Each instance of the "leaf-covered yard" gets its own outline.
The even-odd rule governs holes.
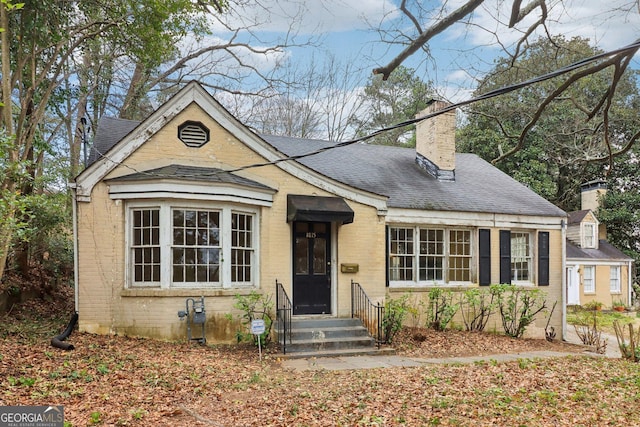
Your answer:
[[[575,356],[541,360],[520,359],[516,362],[498,364],[490,360],[470,365],[438,365],[415,368],[394,368],[351,371],[295,371],[285,369],[275,355],[275,349],[267,349],[261,362],[255,349],[249,346],[201,346],[122,337],[112,337],[75,333],[70,338],[77,349],[67,352],[50,347],[48,332],[55,325],[44,320],[35,323],[25,315],[4,316],[0,334],[0,405],[65,405],[65,420],[74,426],[97,425],[211,425],[215,426],[294,425],[458,425],[551,426],[640,425],[640,414],[637,410],[640,386],[639,365],[616,359],[584,356],[579,348],[539,340],[515,340],[505,337],[449,331],[437,333],[421,330],[406,330],[399,337],[399,351],[406,354],[442,357],[447,354],[486,354],[545,348],[576,351]]]

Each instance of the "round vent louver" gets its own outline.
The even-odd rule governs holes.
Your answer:
[[[183,143],[189,147],[197,148],[202,146],[209,141],[209,129],[200,122],[190,121],[186,121],[178,127],[178,137]]]

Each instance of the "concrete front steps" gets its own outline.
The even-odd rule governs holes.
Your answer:
[[[364,355],[391,354],[395,353],[394,349],[386,348],[378,349],[375,342],[358,318],[313,318],[299,319],[293,318],[291,328],[291,341],[286,343],[286,354],[281,354],[277,357],[292,359],[297,358],[326,357],[334,357]]]

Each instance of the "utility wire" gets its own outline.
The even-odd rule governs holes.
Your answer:
[[[194,175],[181,175],[181,177],[200,177],[213,176],[224,173],[231,173],[261,167],[273,165],[288,161],[296,160],[320,154],[327,151],[367,141],[385,132],[407,126],[448,112],[460,107],[495,97],[541,82],[563,75],[580,68],[588,64],[617,54],[630,53],[640,49],[640,39],[624,47],[601,53],[581,60],[546,74],[518,83],[493,90],[473,98],[449,105],[441,109],[425,115],[398,123],[388,127],[377,130],[365,136],[341,142],[302,154],[284,157],[271,161],[246,165],[232,169],[210,172]],[[138,173],[163,178],[170,178],[174,175],[166,175],[136,170],[132,167],[113,160],[94,148],[99,155],[118,165],[122,165]]]

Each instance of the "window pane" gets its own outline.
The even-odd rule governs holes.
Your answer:
[[[173,244],[172,248],[173,278],[174,282],[182,283],[219,284],[219,276],[217,272],[219,268],[220,235],[219,224],[220,212],[205,210],[188,210],[174,209],[172,214],[173,218]]]
[[[511,277],[512,281],[531,281],[531,268],[532,264],[530,242],[530,233],[525,233],[511,232]]]
[[[131,221],[132,225],[131,234],[131,244],[130,251],[132,262],[132,267],[133,284],[153,283],[156,284],[160,281],[160,248],[159,244],[160,240],[159,213],[159,208],[149,208],[147,209],[135,209],[131,210]]]
[[[326,239],[322,238],[314,238],[313,261],[313,271],[315,275],[325,275],[327,266]]]
[[[309,252],[308,239],[303,237],[298,237],[295,241],[295,247],[294,251],[295,261],[295,274],[308,275],[309,273],[308,250]]]
[[[248,214],[238,213],[232,213],[232,255],[231,260],[232,282],[251,282],[251,268],[253,253],[253,237],[252,232],[253,216]]]
[[[390,249],[389,254],[390,258],[389,262],[390,270],[389,274],[390,280],[397,281],[414,281],[414,262],[413,258],[414,254],[414,247],[413,238],[414,228],[390,227]]]
[[[419,281],[441,282],[443,278],[444,255],[443,251],[444,245],[444,237],[443,230],[439,229],[425,229],[421,228],[419,231],[419,246],[420,250],[418,274]]]

